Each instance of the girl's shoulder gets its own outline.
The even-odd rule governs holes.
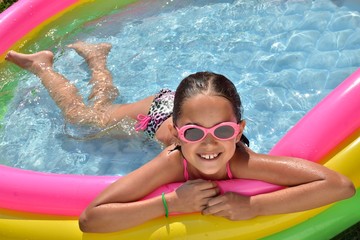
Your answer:
[[[285,176],[294,178],[293,175],[300,172],[299,169],[314,168],[314,163],[303,159],[285,156],[278,156],[260,153],[256,153],[246,146],[242,146],[237,149],[233,159],[231,159],[230,165],[232,173],[235,178],[244,178],[262,180],[262,181],[277,182],[279,177],[285,179]]]
[[[249,161],[253,156],[257,154],[247,146],[245,144],[241,143],[242,144],[238,144],[235,151],[233,159],[234,160],[239,163],[240,161],[241,163]]]
[[[248,147],[242,144],[237,147],[234,156],[230,161],[230,168],[234,178],[248,178],[251,173],[253,170],[254,163],[256,165],[259,160],[265,156],[266,155],[256,153]]]
[[[164,174],[170,177],[175,181],[182,181],[183,174],[183,157],[181,153],[176,147],[175,145],[171,145],[161,150],[163,151],[158,154],[159,155],[149,162],[150,166],[149,167],[154,169],[154,171],[157,170],[166,170],[160,174]]]
[[[183,157],[179,148],[178,147],[174,145],[171,145],[166,147],[158,154],[160,155],[156,156],[160,159],[162,159],[170,164],[175,164],[182,161]]]

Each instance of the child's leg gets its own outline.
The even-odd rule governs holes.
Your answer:
[[[113,104],[113,101],[117,98],[119,93],[117,88],[113,84],[111,74],[107,67],[107,56],[111,49],[111,45],[107,43],[93,44],[82,42],[77,42],[67,46],[73,48],[78,54],[84,58],[88,65],[92,75],[89,83],[93,85],[91,93],[88,99],[93,101],[93,111],[97,111],[99,116],[106,120],[107,125],[111,125],[115,124],[126,117],[129,117],[136,120],[139,113],[145,115],[148,113],[153,97],[153,95],[137,102],[126,104]]]
[[[50,95],[62,111],[68,122],[75,123],[91,124],[102,127],[108,126],[116,123],[127,116],[135,120],[138,114],[146,115],[155,96],[151,96],[136,102],[128,104],[112,104],[118,93],[116,88],[112,84],[112,80],[111,75],[106,68],[106,57],[110,48],[101,48],[105,53],[102,57],[96,58],[98,61],[93,58],[85,58],[93,72],[94,87],[92,92],[95,98],[94,107],[87,107],[84,103],[75,86],[70,83],[65,77],[53,70],[53,54],[49,51],[43,51],[33,54],[23,54],[12,51],[10,51],[5,59],[12,62],[20,67],[33,73],[39,77],[44,85],[48,90]],[[76,50],[81,55],[83,55],[82,51]],[[75,48],[74,44],[69,47]]]
[[[118,97],[119,93],[117,88],[113,84],[112,80],[112,76],[110,72],[107,67],[107,57],[111,49],[111,45],[107,43],[93,44],[82,42],[77,42],[68,46],[74,49],[77,53],[85,59],[91,71],[91,78],[90,83],[93,84],[92,90],[89,96],[89,100],[92,100],[94,108],[101,110],[105,107],[108,107]]]
[[[68,81],[65,77],[53,70],[53,53],[49,51],[43,51],[33,54],[23,54],[11,51],[6,55],[6,60],[12,62],[20,67],[33,73],[41,79],[42,83],[47,89],[50,95],[61,110],[68,121],[72,123],[93,123],[97,120],[92,116],[92,112],[84,103],[75,86]]]
[[[85,105],[75,86],[68,81],[64,76],[54,71],[53,66],[53,53],[49,51],[43,51],[33,54],[23,54],[11,51],[7,54],[6,59],[22,68],[31,72],[39,77],[51,96],[62,112],[67,121],[76,124],[80,123],[87,124],[93,124],[102,127],[113,124],[127,116],[131,118],[136,119],[137,114],[147,114],[153,97],[149,97],[143,100],[130,104],[111,104],[118,92],[115,87],[114,92],[105,90],[109,89],[113,89],[111,76],[107,69],[104,71],[99,71],[99,69],[104,69],[106,64],[106,47],[105,54],[96,61],[91,58],[87,58],[87,62],[90,64],[90,68],[94,70],[94,75],[97,75],[92,79],[97,80],[93,92],[96,98],[95,102],[97,107],[89,107]],[[111,49],[109,47],[107,52]],[[95,94],[98,93],[99,97]]]

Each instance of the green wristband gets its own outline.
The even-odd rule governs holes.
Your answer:
[[[165,198],[165,194],[163,191],[162,196],[162,201],[164,206],[165,212],[165,217],[167,218],[169,214],[168,210],[168,206]]]

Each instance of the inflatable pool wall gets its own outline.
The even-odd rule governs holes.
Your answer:
[[[137,1],[138,0],[107,0],[106,3],[100,1],[86,0],[72,0],[52,1],[50,5],[48,1],[42,0],[20,0],[0,14],[0,25],[1,23],[0,36],[1,41],[0,50],[0,62],[4,61],[6,52],[10,49],[22,49],[28,47],[39,47],[46,42],[47,44],[43,49],[52,45],[68,34],[81,30],[81,26],[85,23],[103,16],[108,13]],[[33,40],[41,35],[41,43]],[[55,21],[60,18],[62,21]]]
[[[76,216],[97,193],[117,178],[115,177],[86,176],[51,174],[40,173],[0,166],[0,239],[145,239],[164,239],[175,238],[198,239],[286,239],[295,235],[299,239],[329,239],[360,220],[360,195],[358,190],[355,197],[344,201],[320,208],[298,213],[259,217],[248,221],[231,222],[221,218],[203,216],[196,214],[173,216],[167,219],[159,218],[137,227],[122,232],[106,234],[82,234],[78,228]],[[360,96],[360,70],[357,70],[327,97],[304,117],[272,150],[270,154],[296,156],[319,162],[330,168],[342,173],[352,179],[356,187],[360,189],[360,163],[357,159],[360,154],[360,119],[358,103]],[[21,0],[0,15],[0,34],[2,41],[0,52],[0,65],[3,61],[5,54],[9,49],[34,51],[49,48],[80,29],[83,24],[98,18],[112,11],[135,1],[100,1],[72,0],[56,1],[51,4],[44,0]],[[251,194],[275,190],[277,186],[260,182],[245,182],[240,183],[241,191],[245,191],[252,186],[260,187],[258,192],[247,192]],[[170,185],[168,191],[177,186]],[[6,69],[7,65],[3,63],[1,67]],[[17,87],[13,83],[10,88]],[[12,81],[17,82],[15,77]]]

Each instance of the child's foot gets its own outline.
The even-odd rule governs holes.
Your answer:
[[[99,61],[99,58],[105,60],[112,47],[110,43],[105,43],[93,44],[80,41],[77,42],[69,45],[68,46],[68,47],[73,49],[81,56],[90,64],[92,59],[98,59]]]
[[[17,65],[22,68],[31,72],[35,74],[39,73],[39,72],[48,68],[52,68],[53,60],[53,53],[49,51],[42,51],[32,54],[24,54],[13,51],[9,51],[6,56],[5,59]]]

